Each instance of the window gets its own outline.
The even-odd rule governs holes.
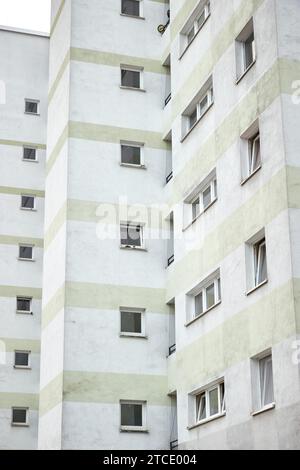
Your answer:
[[[31,298],[21,297],[17,297],[17,313],[24,313],[28,314],[32,313],[32,300]]]
[[[142,157],[142,144],[124,143],[126,142],[122,143],[121,144],[121,162],[123,165],[138,166],[143,166]]]
[[[268,351],[264,353],[259,355],[251,360],[252,383],[253,403],[254,414],[267,408],[274,406],[274,394],[273,373],[273,369],[272,352]]]
[[[122,14],[130,16],[140,17],[141,15],[141,0],[122,0],[122,4],[121,9]]]
[[[121,430],[133,431],[138,430],[145,430],[145,422],[146,402],[138,401],[120,401],[121,415]]]
[[[222,381],[204,390],[199,393],[195,394],[196,414],[196,425],[204,421],[211,419],[215,417],[221,416],[226,413],[225,400],[225,385],[223,381]]]
[[[134,224],[129,223],[125,224],[121,224],[120,230],[121,232],[121,245],[122,247],[131,248],[142,248],[143,246],[143,227],[139,224]]]
[[[35,208],[35,197],[33,196],[26,195],[22,195],[21,198],[21,208],[27,210],[34,210]]]
[[[249,175],[253,174],[261,165],[260,143],[260,137],[259,132],[256,136],[249,140]]]
[[[181,44],[180,51],[181,49],[181,56],[192,42],[198,33],[202,28],[210,15],[211,11],[210,5],[210,1],[205,2],[201,1],[197,8],[189,19],[182,31],[180,36]]]
[[[236,50],[237,72],[237,79],[239,80],[248,70],[256,60],[256,53],[254,32],[254,28],[253,19],[248,23],[236,40]]]
[[[246,257],[247,279],[247,283],[248,293],[266,283],[268,279],[267,266],[266,240],[265,237],[264,230],[262,230],[249,241],[246,244]]]
[[[39,112],[39,101],[34,100],[30,100],[26,99],[25,102],[25,113],[28,114],[32,114],[37,115]]]
[[[127,309],[120,309],[121,325],[121,335],[130,336],[145,336],[145,310]]]
[[[24,260],[33,260],[33,246],[29,245],[20,245],[19,248],[19,259]]]
[[[182,129],[183,139],[187,136],[192,128],[199,122],[206,112],[212,105],[214,101],[212,77],[209,78],[209,79],[188,107],[187,107],[182,116]]]
[[[30,368],[30,352],[26,351],[15,351],[15,362],[14,364],[15,368]]]
[[[37,150],[36,148],[24,147],[23,150],[23,160],[30,161],[37,161]]]
[[[262,164],[261,155],[260,133],[259,130],[259,123],[257,120],[241,137],[242,176],[242,185],[253,175],[260,169]]]
[[[221,302],[221,291],[220,274],[218,270],[201,283],[189,293],[188,293],[186,297],[187,307],[187,316],[188,324],[197,318],[201,317],[203,315]]]
[[[214,169],[202,183],[196,187],[184,202],[184,227],[187,228],[194,222],[198,219],[198,217],[208,209],[217,199],[217,187],[216,170]]]
[[[122,66],[121,69],[121,87],[123,87],[131,89],[142,89],[142,69],[140,69],[132,67]]]
[[[17,426],[28,426],[28,416],[29,412],[28,408],[25,408],[15,407],[13,408],[12,409],[12,425]]]

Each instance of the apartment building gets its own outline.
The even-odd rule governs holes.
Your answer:
[[[300,3],[296,0],[52,0],[52,24],[50,36],[1,27],[0,108],[0,190],[1,210],[0,243],[1,362],[0,369],[0,449],[300,449],[300,320],[299,316],[300,266],[300,166],[299,161],[300,81]]]

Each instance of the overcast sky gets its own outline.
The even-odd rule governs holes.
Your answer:
[[[43,32],[49,32],[50,28],[50,6],[51,0],[0,0],[0,25],[11,26],[26,29],[35,30]]]

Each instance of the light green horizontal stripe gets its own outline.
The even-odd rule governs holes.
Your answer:
[[[62,64],[59,69],[58,73],[50,89],[48,96],[48,103],[50,104],[51,101],[58,87],[66,69],[70,62],[70,51],[69,49],[64,59]]]
[[[10,286],[0,285],[0,297],[6,297],[8,298],[20,296],[21,297],[32,297],[32,298],[40,300],[42,297],[42,289],[29,287],[19,286]]]
[[[175,175],[172,185],[172,194],[169,203],[171,206],[182,200],[192,187],[201,181],[204,175],[209,173],[215,166],[217,161],[234,143],[249,126],[279,97],[281,93],[292,94],[292,82],[299,77],[300,71],[300,61],[293,61],[285,59],[281,59],[274,63],[272,67],[264,74],[256,84],[240,102],[235,107],[210,136],[201,145],[179,174]]]
[[[187,393],[192,391],[200,385],[204,385],[214,377],[217,377],[227,369],[258,354],[275,345],[291,337],[296,334],[295,315],[293,296],[293,283],[291,279],[288,283],[276,289],[248,308],[229,318],[219,326],[184,348],[177,351],[175,361],[169,369],[169,390],[176,389],[180,392]]]
[[[0,188],[0,193],[3,194],[17,195],[21,195],[25,194],[43,198],[45,197],[45,192],[40,190],[25,188],[19,188],[2,186]]]
[[[42,319],[42,328],[44,329],[57,315],[64,307],[106,310],[118,310],[120,306],[125,306],[135,308],[144,308],[150,312],[163,314],[168,313],[168,308],[165,303],[165,290],[157,288],[149,288],[126,286],[109,285],[86,283],[69,282],[64,286],[60,287],[48,304],[43,308]]]
[[[61,15],[66,2],[64,1],[66,0],[62,0],[61,4],[56,14],[52,24],[51,27],[50,31],[50,35],[52,35],[53,34],[55,30]]]
[[[227,256],[273,220],[279,213],[288,208],[286,184],[287,172],[294,172],[293,168],[288,169],[284,167],[276,174],[245,203],[232,213],[211,232],[207,233],[201,245],[192,250],[182,259],[176,263],[167,283],[167,298],[170,299],[181,292],[191,289],[196,282],[208,272],[217,268],[221,261]]]
[[[7,338],[0,338],[0,342],[2,342],[5,344],[5,348],[6,352],[14,352],[15,350],[26,351],[31,351],[31,353],[35,353],[36,354],[40,353],[40,341],[36,340],[25,339]]]
[[[5,235],[0,235],[0,246],[1,244],[10,245],[18,245],[23,243],[26,244],[33,245],[36,247],[43,248],[43,240],[41,239],[25,237],[21,237]]]
[[[31,147],[44,150],[46,149],[46,145],[44,144],[28,142],[19,141],[9,140],[0,139],[0,145],[14,146],[21,147]]]
[[[132,374],[103,373],[64,371],[64,400],[70,402],[108,403],[113,403],[117,404],[121,400],[145,400],[150,405],[157,405],[168,406],[170,398],[167,396],[168,388],[167,376]]]
[[[45,234],[45,250],[48,250],[47,249],[56,236],[59,231],[67,219],[67,202],[65,202],[61,208],[59,210],[57,214],[51,223]]]
[[[63,374],[61,373],[50,382],[42,389],[40,393],[39,410],[39,415],[42,416],[62,402],[63,392]]]
[[[0,409],[9,409],[13,407],[24,407],[28,408],[32,410],[38,410],[38,404],[39,398],[38,394],[20,393],[10,393],[0,392]]]

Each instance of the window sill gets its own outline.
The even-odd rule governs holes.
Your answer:
[[[120,166],[130,168],[140,169],[145,170],[147,169],[146,165],[140,164],[139,165],[135,164],[124,163],[120,162]]]
[[[28,212],[37,212],[37,209],[26,208],[20,207],[20,210]]]
[[[210,13],[205,20],[193,38],[190,42],[185,48],[181,54],[180,53],[178,61],[179,60],[181,60],[193,43],[199,34],[200,32],[203,28],[210,17],[211,15],[211,13]]]
[[[148,339],[148,336],[143,334],[126,333],[120,333],[119,336],[125,338],[131,338],[144,339]]]
[[[14,365],[14,369],[19,370],[32,370],[32,368],[27,366],[20,366]]]
[[[254,289],[249,290],[246,294],[246,296],[249,296],[250,295],[259,289],[264,286],[268,283],[268,279],[267,279],[261,283],[253,288]]]
[[[276,405],[276,403],[274,402],[257,411],[251,413],[251,416],[255,417],[256,416],[264,413],[271,410],[275,409]]]
[[[243,186],[245,184],[261,170],[262,166],[261,164],[259,167],[243,180],[242,179],[241,186]]]
[[[18,257],[17,260],[21,261],[34,262],[36,261],[33,259],[22,258]]]
[[[211,422],[222,418],[226,416],[226,412],[223,412],[223,413],[213,416],[202,421],[194,425],[190,426],[187,427],[187,428],[189,431],[197,428],[203,425],[207,424]]]
[[[147,252],[148,250],[146,248],[142,247],[135,247],[123,245],[122,246],[121,244],[120,249],[125,250],[138,251]]]
[[[39,117],[40,115],[40,113],[36,113],[24,112],[25,115],[35,116]]]
[[[145,20],[145,17],[141,16],[132,15],[124,13],[120,13],[120,16],[125,17],[136,19],[143,20]]]
[[[189,327],[190,326],[197,321],[210,312],[219,306],[222,302],[223,301],[220,301],[214,305],[210,308],[201,314],[194,318],[190,321],[185,324],[185,327]]]
[[[245,76],[256,63],[256,59],[255,59],[242,74],[239,78],[236,79],[236,85],[237,85],[242,81]]]
[[[120,89],[127,90],[135,91],[140,92],[141,92],[145,93],[146,91],[145,89],[134,87],[120,85]]]
[[[121,426],[120,428],[120,432],[126,432],[131,433],[129,432],[138,433],[147,433],[149,432],[147,428],[141,427],[122,426]]]
[[[33,315],[33,312],[29,311],[22,311],[16,310],[16,314],[31,315]]]
[[[218,200],[217,198],[211,202],[202,212],[185,227],[184,227],[182,231],[184,232],[188,230],[191,226],[195,224],[201,216],[207,212],[217,201]]]
[[[214,104],[214,102],[213,101],[202,115],[197,121],[189,130],[184,136],[181,140],[180,142],[183,143],[186,139],[202,120],[213,106]]]
[[[39,161],[38,160],[34,160],[23,158],[22,157],[22,161],[25,162],[35,163],[39,163]]]
[[[27,423],[11,423],[11,426],[14,427],[29,427],[29,424]]]

